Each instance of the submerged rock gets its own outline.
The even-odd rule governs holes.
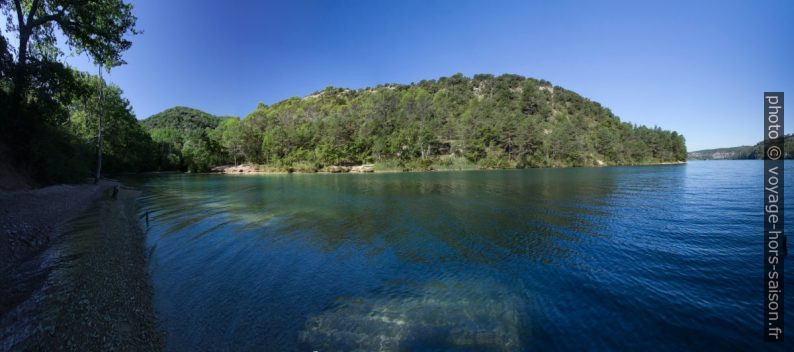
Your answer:
[[[299,335],[300,344],[312,350],[340,350],[381,351],[427,349],[464,349],[498,351],[521,351],[520,335],[522,328],[520,318],[521,301],[502,287],[478,282],[456,283],[451,284],[434,282],[410,293],[396,297],[349,298],[340,300],[333,308],[307,319],[304,329]]]

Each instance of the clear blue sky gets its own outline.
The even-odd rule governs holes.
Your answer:
[[[112,70],[111,80],[123,88],[139,119],[176,105],[196,107],[214,114],[246,116],[260,102],[271,104],[291,96],[303,96],[327,86],[358,88],[390,82],[407,83],[461,72],[469,76],[478,73],[513,73],[545,79],[604,104],[625,121],[676,130],[686,135],[689,150],[754,143],[762,139],[763,90],[789,92],[790,109],[794,110],[794,1],[659,1],[654,3],[643,1],[514,1],[253,1],[135,0],[135,11],[144,34],[134,37],[133,48],[125,54],[128,65]],[[84,58],[69,58],[76,67],[96,72]],[[785,130],[794,132],[794,111]]]

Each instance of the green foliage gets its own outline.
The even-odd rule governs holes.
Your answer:
[[[100,66],[108,68],[124,64],[121,54],[132,46],[128,36],[137,33],[131,5],[119,0],[74,1],[64,0],[0,0],[0,9],[8,21],[7,31],[0,36],[0,140],[5,145],[1,149],[8,150],[16,166],[26,170],[40,183],[71,181],[87,176],[90,163],[91,145],[85,143],[85,134],[73,134],[71,120],[82,101],[93,94],[91,84],[60,61],[63,56],[61,48],[67,47],[78,52],[85,52]],[[139,129],[132,130],[125,141],[114,140],[135,151],[131,153],[120,153],[110,158],[119,169],[137,169],[144,163],[140,158],[150,153],[146,150],[147,135]],[[134,119],[120,122],[117,127],[124,130]],[[120,146],[111,144],[116,152]],[[82,121],[90,122],[85,114]]]
[[[319,168],[317,164],[309,161],[298,161],[293,163],[291,167],[287,170],[291,172],[312,173],[317,172]]]
[[[217,156],[220,151],[220,146],[215,140],[211,139],[205,131],[195,130],[190,132],[186,138],[181,150],[184,159],[184,164],[187,170],[191,172],[208,172],[211,167],[219,162]]]
[[[77,79],[93,94],[88,94],[74,101],[70,108],[71,114],[68,126],[72,134],[79,139],[82,144],[95,148],[98,135],[100,116],[103,133],[103,169],[109,172],[132,171],[142,171],[151,169],[156,162],[156,146],[152,139],[140,125],[132,112],[132,108],[127,100],[123,98],[121,89],[114,85],[108,85],[97,77],[79,74]]]
[[[356,90],[329,87],[303,98],[291,98],[269,106],[262,103],[244,119],[223,121],[191,111],[190,118],[179,118],[180,114],[168,113],[170,124],[146,120],[155,141],[165,140],[155,127],[170,128],[180,131],[199,129],[215,129],[208,134],[221,148],[212,160],[268,164],[277,167],[291,167],[300,163],[320,168],[330,165],[348,165],[375,162],[378,169],[437,169],[450,167],[449,160],[466,167],[495,168],[634,164],[685,160],[686,152],[683,137],[676,133],[622,122],[606,108],[561,87],[553,87],[549,82],[513,75],[477,75],[472,78],[458,74],[408,85],[391,84]],[[170,140],[176,147],[181,141]]]
[[[472,162],[465,157],[459,156],[446,155],[444,156],[440,156],[436,161],[432,167],[436,170],[470,170],[479,169],[478,165]]]
[[[151,116],[141,121],[142,125],[148,130],[163,128],[169,128],[186,133],[198,129],[213,129],[219,125],[220,121],[218,117],[207,113],[200,110],[186,107],[174,107]]]
[[[15,1],[0,1],[0,6],[4,12],[16,20],[16,25],[12,28],[17,31],[20,42],[19,48],[28,51],[29,57],[20,53],[20,63],[25,64],[28,57],[34,59],[50,59],[60,54],[56,45],[58,37],[54,29],[58,28],[65,38],[67,45],[78,51],[85,52],[96,62],[108,67],[125,64],[120,55],[131,47],[131,41],[127,38],[127,34],[137,34],[135,27],[137,19],[132,13],[132,5],[120,0],[73,1],[69,0],[41,0]]]
[[[243,142],[245,133],[239,119],[235,117],[227,117],[221,118],[196,109],[185,107],[175,107],[153,115],[139,123],[149,133],[153,141],[157,143],[156,152],[157,165],[163,170],[182,170],[194,172],[206,172],[213,166],[233,160],[241,160],[245,157]]]

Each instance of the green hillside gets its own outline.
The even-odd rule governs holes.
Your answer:
[[[221,118],[197,109],[186,107],[175,107],[163,111],[141,121],[141,125],[148,131],[152,139],[158,146],[159,152],[157,156],[159,169],[166,170],[178,169],[205,170],[217,163],[222,162],[219,158],[223,153],[216,140],[208,137],[208,132],[218,128]]]
[[[686,159],[685,139],[677,133],[623,122],[608,109],[595,102],[546,81],[507,74],[499,76],[480,74],[470,78],[458,74],[410,84],[388,84],[356,90],[330,87],[301,98],[293,97],[268,106],[262,103],[244,119],[221,119],[194,109],[173,107],[142,122],[154,140],[163,143],[161,160],[193,170],[205,170],[216,164],[243,162],[268,165],[278,168],[318,169],[325,166],[371,163],[402,169],[547,167],[568,166],[618,165],[682,161]]]
[[[171,129],[179,131],[186,132],[197,129],[214,128],[218,125],[219,119],[215,116],[197,109],[179,106],[178,107],[170,108],[143,120],[141,122],[145,129],[149,131],[153,131],[159,129]]]

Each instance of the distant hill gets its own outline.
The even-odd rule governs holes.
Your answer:
[[[151,132],[152,130],[166,128],[173,129],[186,132],[191,130],[208,128],[212,129],[218,126],[220,119],[216,116],[197,109],[179,106],[173,107],[151,116],[141,121],[141,123],[146,130]]]
[[[727,160],[750,159],[757,159],[754,146],[739,146],[733,147],[711,149],[688,152],[688,160]]]
[[[694,151],[688,153],[688,160],[734,160],[759,159],[763,159],[763,141],[762,141],[753,146],[742,146]],[[786,135],[784,141],[785,159],[794,159],[794,135]]]
[[[168,109],[144,119],[140,123],[159,147],[158,160],[159,169],[187,169],[189,165],[196,164],[198,160],[207,165],[219,162],[216,156],[222,153],[222,146],[219,145],[217,136],[210,136],[224,120],[229,119],[237,120],[237,117],[216,116],[197,109],[180,106]]]

